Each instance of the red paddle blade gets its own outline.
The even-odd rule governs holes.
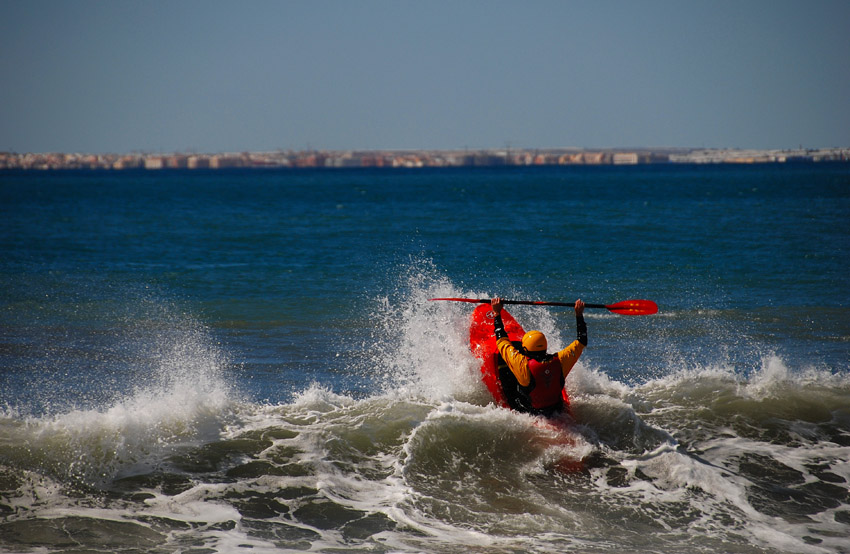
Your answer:
[[[609,311],[622,315],[632,315],[636,316],[645,315],[651,315],[658,312],[658,307],[655,302],[648,300],[628,300],[605,306]]]

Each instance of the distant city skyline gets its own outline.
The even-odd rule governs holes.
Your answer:
[[[850,162],[850,147],[845,148],[766,150],[716,149],[644,149],[632,150],[610,149],[528,149],[454,150],[332,151],[326,150],[212,153],[126,153],[122,154],[64,153],[13,153],[0,151],[0,172],[24,170],[46,171],[57,170],[192,170],[245,168],[249,169],[368,168],[437,168],[460,167],[573,166],[671,164],[741,164]]]
[[[0,0],[0,152],[215,152],[333,150],[545,148],[629,148],[654,147],[776,149],[850,147],[850,32],[850,2],[839,0],[778,0],[673,2],[473,1],[409,3],[384,0],[305,2],[194,0],[179,2]]]

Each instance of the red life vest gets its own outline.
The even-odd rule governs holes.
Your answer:
[[[562,391],[565,381],[560,361],[556,355],[546,361],[540,362],[532,359],[528,359],[528,369],[532,376],[531,387],[529,394],[533,409],[541,409],[558,406],[563,402]]]

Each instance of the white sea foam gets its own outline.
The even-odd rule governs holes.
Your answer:
[[[147,358],[154,360],[151,372],[137,382],[126,382],[127,392],[111,404],[96,408],[74,409],[59,414],[25,417],[23,426],[5,428],[18,450],[20,462],[48,467],[60,477],[71,477],[93,483],[100,483],[119,476],[141,471],[160,456],[163,450],[185,442],[192,443],[217,437],[233,401],[231,388],[222,377],[221,371],[227,362],[224,353],[215,347],[199,325],[180,318],[177,325],[157,334],[141,347],[137,342],[134,347],[146,349]]]
[[[400,553],[457,549],[559,551],[567,549],[607,550],[629,544],[652,551],[669,544],[705,551],[734,547],[816,553],[846,551],[845,525],[835,518],[849,506],[811,507],[804,523],[776,516],[757,503],[760,489],[797,487],[747,467],[766,461],[782,471],[800,473],[804,483],[819,483],[819,470],[850,483],[848,447],[821,438],[821,413],[847,414],[848,378],[815,368],[794,368],[777,355],[765,354],[760,370],[747,377],[724,358],[709,366],[671,364],[666,375],[640,383],[624,383],[610,375],[589,356],[583,357],[567,381],[578,423],[563,433],[541,424],[541,419],[493,407],[468,348],[469,304],[427,302],[438,296],[488,296],[459,289],[437,274],[411,275],[397,300],[382,302],[374,311],[376,331],[367,349],[376,353],[370,362],[385,368],[387,388],[358,400],[317,382],[296,393],[292,402],[274,405],[237,401],[221,376],[226,359],[196,326],[172,339],[157,341],[158,369],[153,378],[113,405],[29,420],[16,437],[30,441],[30,447],[65,464],[88,458],[90,467],[73,469],[95,483],[145,470],[143,464],[164,464],[171,447],[186,443],[220,447],[253,441],[263,446],[235,451],[208,476],[200,475],[180,494],[144,489],[149,498],[124,510],[89,509],[63,497],[59,487],[39,489],[38,494],[51,495],[51,507],[38,515],[87,515],[115,520],[154,517],[188,523],[187,530],[173,531],[173,546],[189,535],[189,542],[225,552],[244,544],[258,551],[298,551],[298,547],[279,547],[268,535],[250,530],[257,522],[241,511],[254,494],[285,505],[288,512],[264,514],[262,524],[290,531],[307,534],[312,551],[379,544]],[[546,332],[554,348],[569,341],[546,310],[529,313],[517,309],[514,316]],[[344,534],[349,521],[376,516],[389,522],[360,544]],[[604,460],[578,475],[565,475],[555,469],[561,459],[597,455]],[[814,398],[827,409],[814,417],[778,423],[787,404],[811,405]],[[326,509],[346,511],[330,529],[312,518]],[[272,470],[236,477],[228,471],[266,462]],[[3,422],[4,433],[19,431]]]

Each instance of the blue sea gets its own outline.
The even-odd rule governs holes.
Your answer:
[[[0,552],[232,553],[313,552],[325,553],[732,552],[850,553],[850,165],[839,164],[503,168],[0,173]],[[567,380],[575,417],[557,428],[493,405],[467,341],[472,304],[428,301],[435,297],[494,297],[608,304],[629,299],[653,299],[661,308],[656,315],[629,318],[600,309],[586,311],[590,344]],[[553,351],[576,337],[572,308],[511,306],[509,311],[526,328],[543,330]],[[559,459],[583,460],[581,472],[563,472]]]

